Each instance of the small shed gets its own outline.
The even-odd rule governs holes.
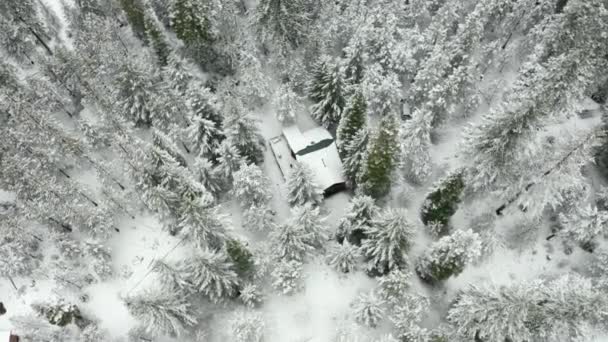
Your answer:
[[[284,128],[281,136],[270,139],[270,145],[278,165],[285,180],[287,180],[293,166],[294,161],[299,161],[308,167],[312,172],[314,177],[314,181],[321,187],[326,197],[337,192],[344,190],[347,186],[343,175],[343,169],[336,145],[332,136],[327,130],[321,127],[317,127],[307,131],[301,132],[297,126],[294,125]]]
[[[17,335],[13,334],[9,331],[0,331],[0,342],[19,342],[19,338]]]

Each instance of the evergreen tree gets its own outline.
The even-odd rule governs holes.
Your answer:
[[[346,154],[346,149],[354,140],[356,135],[365,129],[367,116],[367,105],[364,97],[361,92],[356,92],[352,97],[350,104],[344,112],[340,120],[337,130],[337,136],[336,143],[340,152],[344,159],[351,157],[350,155]]]
[[[213,206],[213,200],[209,194],[204,194],[201,196],[183,196],[180,201],[181,204],[176,225],[176,229],[189,237],[189,240],[197,247],[203,249],[207,248],[215,250],[219,250],[224,244],[228,236],[226,218],[220,214],[217,208]]]
[[[340,220],[336,235],[338,242],[342,243],[345,240],[357,246],[361,246],[361,241],[366,238],[365,232],[372,224],[373,219],[375,218],[379,211],[379,209],[376,205],[374,199],[368,196],[358,195],[353,198],[350,202],[346,212],[346,215]]]
[[[232,193],[242,207],[246,209],[255,206],[264,205],[268,203],[272,197],[269,180],[260,168],[254,164],[243,164],[238,171],[234,172],[234,177]]]
[[[351,186],[355,186],[361,173],[368,154],[368,147],[369,133],[367,128],[363,128],[355,134],[349,144],[344,146],[344,155],[343,164],[344,174],[348,180]]]
[[[234,266],[223,252],[213,252],[209,250],[201,250],[193,257],[184,261],[181,267],[184,276],[194,290],[206,296],[211,300],[215,302],[219,302],[224,298],[233,296],[239,283],[238,277],[234,270]]]
[[[149,292],[131,296],[123,299],[127,308],[132,315],[141,321],[145,330],[149,333],[155,334],[166,334],[174,336],[181,336],[189,326],[194,326],[197,322],[193,309],[183,296],[178,293],[167,291],[151,291]]]
[[[379,198],[385,196],[390,190],[392,173],[396,165],[396,157],[397,135],[396,118],[392,115],[387,115],[382,120],[377,130],[369,143],[368,148],[367,157],[363,165],[358,183],[361,190],[365,193],[375,198]]]
[[[188,62],[176,53],[175,51],[169,50],[166,57],[166,64],[162,66],[162,77],[168,82],[175,87],[174,89],[181,95],[185,95],[190,90],[190,96],[191,106],[195,108],[196,98],[197,95],[207,95],[208,91],[204,88],[196,83],[190,84],[193,78]]]
[[[224,179],[222,179],[217,170],[209,159],[203,157],[199,155],[196,159],[194,164],[195,174],[196,180],[201,183],[203,187],[216,197],[220,194],[222,189],[224,185]]]
[[[164,32],[162,25],[151,7],[146,7],[143,11],[143,22],[148,43],[155,53],[160,66],[167,66],[169,57],[171,53],[171,49]]]
[[[309,203],[303,206],[295,207],[292,211],[292,218],[291,223],[295,226],[300,227],[303,231],[306,237],[305,242],[313,248],[322,248],[325,243],[328,239],[327,230],[325,223],[325,218],[321,217],[320,208],[311,206]]]
[[[372,220],[372,225],[365,230],[366,239],[362,243],[361,248],[364,255],[369,261],[369,268],[371,272],[381,275],[387,273],[396,268],[401,268],[406,267],[408,263],[407,254],[411,246],[413,237],[416,229],[408,219],[406,210],[387,209]]]
[[[264,139],[260,132],[258,125],[258,121],[245,112],[241,102],[233,97],[225,107],[225,116],[224,129],[227,140],[238,150],[240,155],[250,163],[260,164],[264,159]]]
[[[565,227],[563,234],[568,238],[572,239],[582,245],[593,243],[597,237],[605,235],[608,222],[608,211],[600,211],[597,207],[589,205],[585,206],[581,205],[572,212],[566,214],[562,213],[559,214],[560,223]]]
[[[399,269],[395,269],[388,273],[378,278],[379,288],[379,296],[392,308],[402,304],[410,291],[411,283],[411,278],[410,273]]]
[[[419,258],[416,263],[416,271],[420,278],[426,282],[431,283],[437,283],[445,280],[452,276],[455,276],[461,273],[466,265],[469,264],[481,255],[481,243],[478,235],[470,230],[464,231],[459,231],[454,232],[450,235],[444,237],[430,246],[426,253]]]
[[[315,66],[308,92],[310,98],[314,103],[312,107],[312,115],[314,119],[325,127],[329,127],[337,125],[340,120],[345,104],[345,85],[340,64],[332,60],[328,57],[324,55]]]
[[[389,113],[399,113],[400,101],[402,97],[402,86],[397,75],[394,72],[386,71],[377,63],[367,68],[361,83],[361,89],[368,103],[367,109],[369,113],[380,117]]]
[[[280,260],[295,261],[302,262],[309,253],[315,248],[309,244],[309,237],[303,227],[299,225],[290,222],[290,223],[279,225],[275,230],[270,233],[270,238],[276,253],[276,257]]]
[[[234,239],[229,239],[226,244],[226,252],[228,256],[234,265],[234,269],[240,279],[249,279],[253,277],[255,271],[254,266],[253,255],[246,246],[246,244],[238,240]]]
[[[290,44],[292,48],[300,45],[306,36],[307,28],[307,24],[309,21],[307,10],[305,6],[305,1],[301,0],[262,0],[257,4],[256,11],[256,19],[263,43],[272,40],[281,45],[285,43]]]
[[[159,278],[161,284],[166,292],[174,293],[179,293],[185,291],[190,291],[190,287],[188,283],[181,272],[178,265],[171,265],[162,260],[156,260],[153,266],[153,270],[155,271]]]
[[[302,288],[302,262],[295,260],[284,260],[279,262],[273,270],[271,275],[272,277],[272,286],[283,294],[288,295],[292,294],[298,291]]]
[[[243,213],[243,219],[242,217],[243,226],[245,229],[256,232],[267,232],[272,231],[276,228],[275,217],[276,213],[265,205],[255,205],[247,209]]]
[[[225,180],[225,188],[231,188],[232,186],[233,175],[240,169],[241,165],[245,164],[245,160],[241,156],[237,148],[230,144],[228,141],[224,140],[220,145],[217,152],[218,156],[218,163],[216,167],[217,168],[218,176]]]
[[[459,294],[451,305],[447,318],[453,326],[458,337],[469,340],[476,338],[486,341],[500,341],[507,340],[515,342],[542,340],[563,340],[574,341],[587,335],[589,328],[596,327],[605,319],[606,299],[602,292],[592,286],[589,280],[576,275],[566,275],[549,282],[535,281],[511,284],[506,286],[486,285],[470,285]]]
[[[213,39],[211,23],[209,16],[209,4],[204,0],[172,0],[169,13],[171,26],[177,37],[183,41],[187,46],[200,45],[198,44],[208,45]]]
[[[372,292],[359,294],[356,298],[353,304],[355,319],[356,322],[367,327],[375,328],[382,319],[384,315],[383,300],[377,297],[373,290]]]
[[[264,335],[265,323],[261,315],[262,314],[251,312],[240,312],[232,321],[233,342],[264,342]]]
[[[156,81],[154,74],[146,64],[141,63],[131,63],[127,62],[120,69],[117,79],[117,106],[122,109],[127,119],[133,122],[137,125],[151,125],[152,123],[154,114],[153,109],[153,100],[156,93],[155,88]]]
[[[342,244],[336,243],[331,246],[328,252],[327,259],[328,264],[333,267],[336,271],[344,273],[349,273],[354,271],[357,269],[357,265],[361,256],[360,250],[358,246],[350,244],[348,241],[344,241]]]
[[[291,85],[287,83],[288,84],[282,84],[278,91],[278,96],[275,97],[274,103],[277,109],[277,119],[284,125],[288,126],[294,124],[298,113],[301,109],[301,100],[299,96],[291,89]]]
[[[140,0],[119,0],[119,3],[126,15],[126,17],[135,35],[139,38],[144,38],[146,32],[147,26],[146,28],[145,8],[143,2]]]
[[[430,142],[431,125],[430,116],[421,110],[416,110],[413,114],[411,119],[405,122],[400,133],[401,139],[400,149],[402,154],[401,161],[403,171],[406,178],[411,181],[418,184],[422,183],[430,176],[432,169],[430,153],[431,140]]]
[[[465,186],[462,173],[461,171],[457,171],[450,174],[435,185],[435,189],[428,195],[421,209],[421,220],[426,225],[439,225],[439,235],[444,235],[449,230],[448,225],[450,217],[456,212],[459,203]]]
[[[313,179],[313,174],[307,166],[301,163],[296,161],[295,164],[290,173],[287,185],[288,194],[287,195],[287,199],[290,206],[302,206],[306,204],[309,204],[313,206],[317,206],[321,204],[323,197],[323,192],[317,185]]]

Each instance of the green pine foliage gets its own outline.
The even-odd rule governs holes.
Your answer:
[[[144,11],[144,6],[141,0],[119,0],[119,4],[125,13],[127,19],[132,29],[136,36],[140,38],[144,38],[145,36],[146,29]]]
[[[359,186],[362,192],[377,199],[386,195],[390,192],[392,174],[397,162],[396,156],[397,152],[397,123],[394,115],[387,115],[382,120],[377,131],[369,143],[367,157],[363,164],[362,172],[358,181]]]
[[[156,55],[160,66],[164,66],[168,65],[168,59],[171,52],[171,49],[165,35],[161,24],[158,20],[155,14],[151,8],[147,8],[144,12],[144,25],[146,37],[149,44]]]
[[[248,250],[244,244],[237,240],[231,239],[226,242],[226,251],[229,258],[234,266],[234,269],[240,279],[246,279],[252,277],[254,274],[254,264],[253,257],[252,253]]]
[[[313,118],[326,127],[330,127],[335,126],[339,122],[346,103],[344,95],[345,91],[345,84],[340,64],[332,60],[328,57],[322,57],[318,63],[314,67],[312,78],[308,91],[310,99],[314,102],[312,109],[312,114]]]
[[[174,0],[171,5],[170,12],[171,26],[177,37],[183,41],[187,45],[209,44],[212,40],[210,20],[207,15],[209,14],[208,7],[204,0]]]
[[[367,106],[365,98],[361,92],[357,92],[352,98],[352,104],[346,109],[341,118],[337,130],[337,138],[336,142],[340,153],[343,157],[348,157],[345,152],[346,147],[354,140],[355,135],[366,127],[367,110]]]
[[[426,199],[421,210],[421,220],[426,225],[438,225],[442,228],[439,235],[444,235],[447,231],[447,226],[451,217],[456,211],[462,195],[465,185],[462,171],[457,171],[439,182],[434,191],[429,194]]]

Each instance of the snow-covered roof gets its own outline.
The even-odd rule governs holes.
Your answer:
[[[294,153],[294,154],[299,155],[305,153],[307,149],[311,149],[320,142],[325,141],[333,141],[331,134],[327,130],[322,127],[318,127],[302,132],[301,132],[297,126],[293,125],[285,128],[283,134],[289,146]]]
[[[316,182],[321,189],[325,190],[336,184],[340,184],[345,182],[342,165],[335,143],[330,133],[322,127],[313,128],[302,133],[296,125],[284,128],[282,137],[275,137],[270,140],[270,144],[278,164],[285,178],[287,179],[293,164],[293,159],[291,152],[295,155],[296,159],[306,165],[312,172]]]
[[[297,155],[296,159],[310,168],[313,174],[316,183],[318,184],[323,191],[336,184],[344,183],[343,170],[342,165],[335,143],[334,143],[324,148],[316,150],[312,152],[301,155]]]

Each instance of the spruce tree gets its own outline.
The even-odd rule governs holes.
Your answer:
[[[326,127],[332,127],[338,124],[342,115],[346,103],[345,96],[345,84],[342,73],[342,69],[339,63],[332,60],[330,57],[324,56],[317,63],[314,68],[311,82],[309,86],[308,93],[310,98],[314,103],[312,107],[312,115],[315,120]]]
[[[452,325],[457,337],[467,340],[478,339],[485,341],[507,341],[520,342],[544,340],[551,341],[574,341],[585,337],[590,328],[598,327],[606,317],[607,302],[603,292],[593,286],[590,280],[574,274],[568,274],[548,282],[538,281],[518,282],[504,286],[490,284],[470,285],[457,295],[448,312],[447,319]]]
[[[382,319],[384,315],[384,301],[378,297],[374,291],[370,291],[372,292],[359,294],[356,298],[353,304],[354,313],[356,322],[370,328],[375,328]]]
[[[407,253],[411,246],[415,231],[415,226],[408,220],[406,210],[387,209],[375,218],[370,226],[365,231],[366,238],[362,243],[361,248],[364,255],[369,262],[368,268],[372,274],[381,275],[386,274],[392,270],[405,267],[408,265]]]
[[[431,126],[430,116],[424,110],[415,110],[411,119],[403,124],[403,128],[400,133],[401,139],[402,169],[406,178],[414,183],[419,184],[424,182],[430,176],[432,169],[430,153],[431,140],[430,142]]]
[[[427,195],[426,199],[421,208],[421,220],[426,225],[437,225],[440,229],[439,235],[444,235],[449,229],[448,224],[450,219],[455,213],[461,200],[462,194],[465,187],[463,175],[461,170],[457,170],[444,178],[438,181],[431,193]]]
[[[350,105],[347,108],[340,119],[337,131],[337,137],[336,142],[339,151],[344,159],[351,157],[346,152],[347,147],[352,143],[357,133],[365,129],[367,117],[367,104],[362,92],[356,92],[352,97]]]
[[[205,194],[193,197],[187,196],[183,196],[180,200],[181,204],[176,225],[176,229],[186,235],[193,244],[201,249],[206,249],[219,250],[224,244],[228,236],[226,219],[212,203],[213,199],[209,194]]]
[[[430,246],[426,253],[419,258],[416,263],[416,271],[420,278],[428,283],[435,284],[457,275],[463,271],[465,266],[473,261],[481,255],[481,243],[478,234],[474,233],[471,230],[465,231],[460,230],[442,238]]]
[[[148,43],[155,53],[160,66],[167,66],[170,53],[171,53],[171,49],[161,23],[159,21],[151,7],[146,7],[143,13],[143,22]]]
[[[145,35],[147,27],[146,28],[145,10],[144,3],[140,0],[119,0],[119,3],[126,15],[128,21],[132,30],[138,38],[143,39]]]
[[[339,243],[343,243],[343,241],[347,241],[357,246],[361,246],[361,242],[365,237],[365,232],[372,224],[373,220],[379,212],[379,208],[375,205],[375,200],[369,196],[359,195],[351,199],[345,215],[340,221],[337,230],[336,237]]]
[[[357,183],[364,165],[365,161],[367,158],[369,135],[368,129],[364,127],[352,137],[352,141],[344,147],[343,172],[351,186],[354,187],[358,185]]]
[[[168,291],[152,291],[124,298],[125,304],[130,313],[140,321],[146,332],[156,335],[161,334],[165,334],[173,336],[181,336],[185,331],[187,327],[194,326],[197,322],[193,309],[187,301],[185,297],[176,292]]]
[[[268,204],[272,196],[269,180],[260,168],[254,164],[243,164],[238,171],[234,173],[233,187],[232,192],[242,208],[246,209],[254,206],[258,206]]]
[[[264,42],[272,40],[280,45],[286,43],[293,47],[300,45],[303,41],[306,35],[307,26],[306,25],[309,21],[307,10],[305,6],[305,1],[301,0],[262,0],[258,2],[256,9],[256,19],[259,31]]]
[[[172,0],[169,14],[171,21],[171,26],[177,37],[183,41],[188,46],[203,44],[208,45],[212,40],[211,22],[209,16],[209,6],[205,0]]]
[[[156,80],[154,74],[146,64],[132,63],[128,62],[121,67],[116,80],[117,86],[117,106],[121,108],[127,120],[131,121],[136,125],[151,125],[153,120],[153,100],[156,92],[155,89]]]
[[[313,206],[318,206],[322,201],[323,196],[322,191],[315,182],[313,178],[313,174],[307,166],[301,163],[296,161],[289,175],[287,186],[288,193],[287,198],[289,205],[293,207],[298,206],[302,206],[306,204],[310,204]]]
[[[368,147],[367,157],[363,165],[358,183],[361,191],[375,198],[380,198],[386,195],[390,191],[392,174],[397,162],[396,158],[397,134],[397,125],[395,116],[389,114],[383,118],[377,130],[371,140]]]
[[[359,247],[351,244],[346,240],[342,243],[334,243],[330,248],[328,252],[327,259],[327,263],[337,271],[339,272],[346,273],[352,272],[356,270],[358,265],[361,254]]]
[[[278,226],[275,230],[270,233],[270,238],[276,253],[276,257],[280,260],[302,262],[309,253],[315,248],[309,244],[309,236],[302,226],[293,222],[289,222]]]
[[[321,217],[320,207],[313,207],[310,203],[302,206],[296,207],[292,210],[292,217],[291,224],[301,228],[304,232],[306,236],[305,242],[314,248],[322,248],[328,239],[327,229],[324,217]]]
[[[236,292],[239,281],[238,277],[234,269],[234,265],[223,251],[215,252],[208,250],[203,250],[196,253],[194,257],[185,260],[181,266],[181,271],[186,279],[194,290],[204,295],[214,302],[219,302],[228,297],[232,297]]]
[[[224,129],[227,140],[238,150],[240,155],[247,160],[248,163],[260,164],[264,159],[264,139],[260,132],[258,120],[254,119],[250,114],[246,113],[239,99],[232,98],[226,106]]]

